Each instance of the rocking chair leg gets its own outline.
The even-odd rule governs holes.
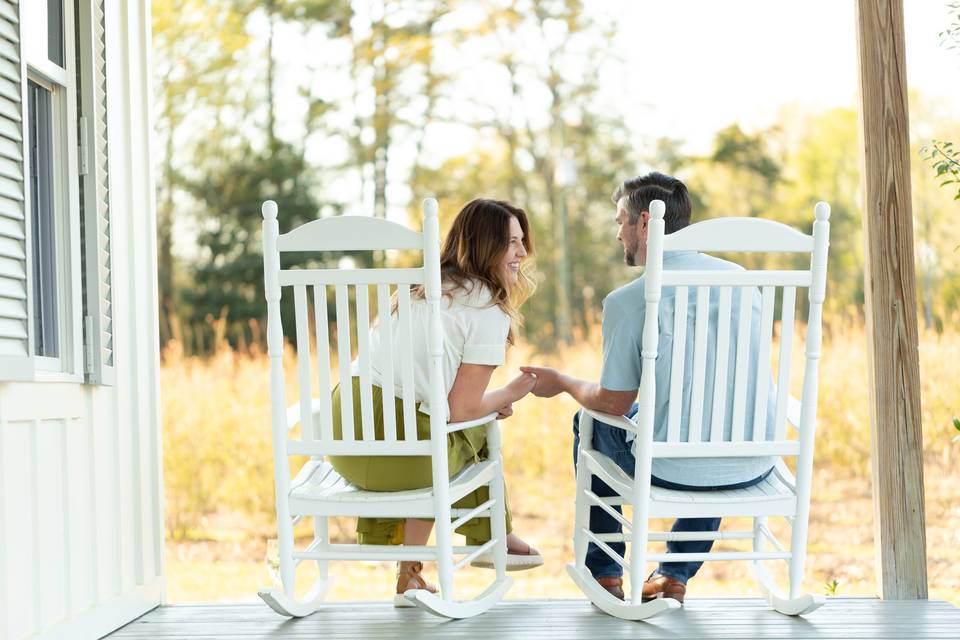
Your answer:
[[[315,539],[322,540],[320,551],[327,551],[329,548],[329,534],[328,517],[324,516],[316,516],[314,519],[314,525]],[[329,562],[326,560],[316,560],[320,580],[329,580]]]
[[[616,598],[599,585],[586,569],[581,569],[572,564],[567,564],[567,572],[591,603],[609,615],[622,619],[636,621],[647,619],[664,612],[681,608],[681,604],[677,600],[670,598],[658,598],[645,603],[628,603]]]
[[[787,597],[778,589],[772,577],[766,570],[761,561],[753,561],[751,565],[756,580],[761,590],[774,610],[785,615],[793,616],[809,614],[824,604],[826,599],[821,596],[813,596],[809,594],[798,594],[793,597]]]
[[[304,617],[310,615],[318,610],[323,602],[332,583],[331,579],[318,578],[312,588],[302,599],[298,599],[280,589],[261,589],[258,594],[270,608],[281,615],[292,617]]]

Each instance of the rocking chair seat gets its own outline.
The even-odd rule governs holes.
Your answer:
[[[371,491],[364,490],[349,482],[338,473],[329,462],[311,459],[305,464],[292,482],[289,495],[292,515],[310,514],[322,505],[329,514],[332,507],[341,507],[339,515],[364,515],[357,510],[364,505],[376,504],[377,514],[383,517],[394,517],[390,511],[395,509],[398,517],[433,516],[433,486],[420,489],[393,492]],[[496,462],[487,460],[467,466],[450,479],[450,501],[455,502],[491,480],[496,469]]]
[[[711,491],[678,490],[650,486],[650,517],[711,517],[718,516],[792,515],[797,507],[793,476],[781,461],[765,479],[756,485],[747,488]],[[625,504],[632,500],[633,479],[607,456],[597,451],[584,449],[580,451],[581,461],[585,462],[593,472],[624,497]]]

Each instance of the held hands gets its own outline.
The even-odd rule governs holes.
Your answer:
[[[512,402],[519,400],[532,391],[537,383],[537,376],[530,372],[523,372],[510,381],[506,386],[512,398]]]
[[[558,370],[547,367],[542,367],[522,366],[520,368],[523,373],[534,375],[536,383],[532,391],[535,396],[542,397],[553,397],[564,391],[560,378],[562,374]]]

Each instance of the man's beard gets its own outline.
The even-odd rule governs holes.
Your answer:
[[[637,266],[636,261],[636,256],[638,248],[636,247],[631,251],[625,244],[624,249],[624,259],[627,266]]]

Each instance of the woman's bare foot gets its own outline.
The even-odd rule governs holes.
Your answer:
[[[507,553],[513,555],[528,555],[532,556],[536,555],[540,555],[538,551],[514,533],[510,533],[507,537]]]
[[[506,571],[520,571],[535,568],[542,565],[544,560],[538,551],[516,535],[511,533],[507,537],[507,560]],[[478,557],[472,562],[471,566],[490,569],[494,568],[493,559],[489,552]]]

